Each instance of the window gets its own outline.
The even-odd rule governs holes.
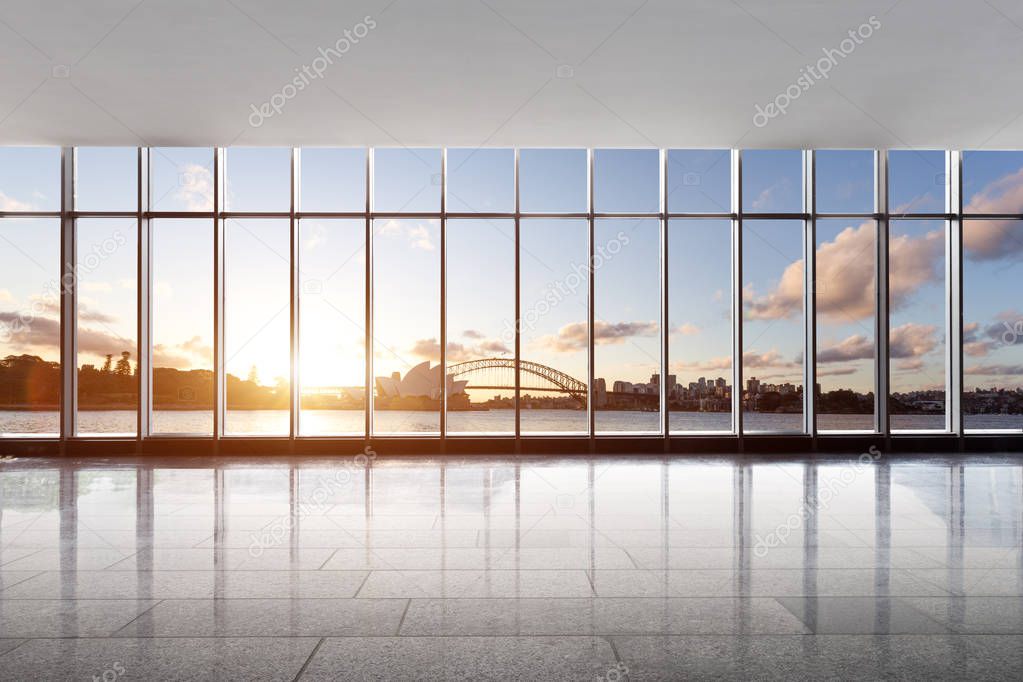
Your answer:
[[[299,434],[305,436],[365,435],[366,386],[365,323],[366,222],[361,219],[303,219],[300,223],[300,371],[301,405]]]
[[[520,151],[519,181],[520,185],[520,204],[522,212],[537,213],[585,213],[588,209],[588,186],[587,151],[580,149],[525,149]]]
[[[76,223],[77,236],[76,285],[78,290],[77,313],[78,415],[77,431],[79,435],[98,435],[123,436],[136,434],[138,419],[137,290],[137,221],[132,218],[81,218]]]
[[[77,211],[133,212],[138,209],[138,169],[139,149],[132,147],[84,147],[76,150],[75,196],[75,207]]]
[[[966,432],[1023,432],[1023,311],[1014,287],[1023,257],[1023,151],[893,150],[880,165],[877,150],[771,150],[423,148],[87,147],[73,149],[2,147],[0,151],[0,437],[127,437],[168,436],[367,437],[509,436],[678,435],[746,433],[949,432],[961,412]],[[878,395],[879,359],[887,357],[887,395]],[[879,319],[879,297],[887,289],[887,320]],[[887,282],[876,281],[885,249]]]
[[[61,297],[60,242],[60,221],[56,218],[0,218],[0,435],[55,435],[60,433],[59,411],[61,379],[60,352],[60,305]]]
[[[817,427],[820,431],[875,431],[875,358],[876,290],[875,275],[876,253],[876,220],[828,218],[816,220],[816,258],[817,390],[815,395]]]
[[[890,379],[889,411],[892,431],[946,430],[947,426],[947,373],[946,336],[947,306],[945,268],[946,222],[942,220],[892,220],[889,225],[889,333]]]
[[[226,377],[226,409],[224,435],[259,435],[284,436],[289,434],[290,361],[290,233],[288,221],[283,219],[232,218],[224,222],[224,290],[225,306],[224,357]]]
[[[373,354],[374,386],[373,429],[375,434],[438,434],[440,430],[440,410],[445,382],[442,376],[440,345],[440,223],[436,220],[399,219],[377,219],[373,227]]]
[[[510,220],[449,220],[446,226],[446,316],[447,326],[446,375],[450,384],[447,402],[447,431],[452,434],[471,433],[512,434],[515,430],[515,358],[514,335],[509,343],[507,331],[515,327],[515,239],[514,222]]]
[[[229,148],[225,153],[225,179],[224,202],[227,212],[289,212],[291,202],[291,148]]]
[[[589,433],[588,400],[589,335],[588,312],[589,290],[588,245],[589,231],[586,219],[522,219],[520,229],[520,317],[522,370],[520,374],[521,392],[520,428],[523,435],[584,434]],[[504,328],[502,338],[505,343],[514,344],[514,329]],[[594,389],[598,400],[603,401],[601,387],[598,381]]]
[[[660,209],[660,179],[659,154],[657,150],[635,150],[605,149],[594,151],[594,208],[596,213],[657,213]]]
[[[1023,273],[1023,220],[971,220],[965,222],[963,228],[964,254],[963,348],[964,354],[964,386],[963,407],[965,428],[971,430],[1023,430],[1023,309],[1016,284]]]
[[[727,150],[668,150],[667,155],[667,208],[670,213],[711,213],[726,214],[731,213],[731,152]]]
[[[669,282],[668,369],[665,388],[668,402],[669,428],[671,432],[727,432],[732,430],[733,339],[732,318],[732,221],[724,219],[674,219],[669,222],[668,232]]]
[[[152,222],[152,334],[153,338],[152,403],[153,414],[152,429],[153,434],[175,434],[212,435],[214,424],[214,354],[213,347],[214,224],[210,219],[157,219]]]
[[[594,232],[593,266],[594,278],[594,327],[593,332],[595,376],[594,396],[595,430],[602,433],[633,432],[657,433],[661,431],[660,417],[661,341],[660,221],[655,219],[603,219],[596,221]]]
[[[214,210],[214,159],[213,150],[208,148],[152,148],[150,152],[151,179],[150,196],[151,211],[182,212],[209,212]]]
[[[366,207],[366,150],[354,148],[313,148],[302,148],[300,156],[300,210],[304,212],[363,212]]]
[[[821,150],[814,153],[815,188],[816,212],[821,213],[844,214],[871,214],[875,209],[875,181],[874,162],[875,152],[871,150]]]
[[[515,162],[514,149],[452,149],[447,151],[447,211],[458,213],[509,213],[515,211]]]
[[[945,213],[946,207],[946,198],[947,172],[945,160],[946,155],[944,151],[922,150],[900,150],[888,152],[888,172],[889,190],[888,203],[889,211],[892,215],[937,214]]]
[[[745,150],[742,156],[742,210],[747,213],[799,213],[803,211],[803,153],[798,150]]]
[[[436,149],[377,149],[374,154],[374,210],[378,212],[399,213],[438,212],[441,204],[442,170],[441,150]]]
[[[803,428],[804,297],[803,220],[748,220],[743,223],[742,262],[743,320],[743,346],[742,350],[744,430],[748,432],[800,432]]]
[[[57,212],[61,210],[61,149],[51,147],[0,147],[0,212]]]

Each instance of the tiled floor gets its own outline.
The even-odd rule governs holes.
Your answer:
[[[455,459],[268,459],[96,461],[20,459],[0,464],[0,679],[605,679],[1002,679],[1023,677],[1023,458],[1009,457],[906,457],[862,465],[856,459],[750,460],[691,458]]]

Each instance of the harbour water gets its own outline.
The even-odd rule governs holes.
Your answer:
[[[304,410],[300,418],[302,436],[360,435],[364,429],[364,414],[356,410]],[[574,434],[587,432],[587,415],[582,410],[522,410],[521,425],[523,434]],[[281,410],[227,411],[225,432],[232,435],[283,435],[288,433],[288,412]],[[449,433],[512,433],[514,429],[514,411],[505,409],[450,412],[447,419]],[[376,433],[436,433],[439,428],[439,414],[434,411],[376,411],[374,422]],[[159,411],[154,414],[153,432],[159,434],[211,434],[213,425],[212,413],[207,411]],[[57,412],[0,411],[0,434],[7,436],[22,434],[55,434],[58,430],[59,421]],[[597,411],[595,418],[597,432],[658,432],[660,416],[655,412],[625,411]],[[136,416],[133,411],[82,411],[79,415],[79,434],[131,434],[135,432]],[[672,412],[668,415],[671,432],[728,432],[731,428],[731,415],[727,413]],[[744,419],[747,432],[799,432],[802,427],[802,414],[746,413]],[[818,429],[822,431],[872,431],[873,418],[869,415],[818,415]],[[967,429],[990,430],[1023,429],[1023,415],[967,415],[965,420]],[[899,415],[891,417],[893,430],[943,430],[945,421],[941,415]]]

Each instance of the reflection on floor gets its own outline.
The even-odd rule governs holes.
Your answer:
[[[1023,462],[1020,458],[882,458],[873,463],[854,459],[752,460],[690,458],[217,460],[80,461],[19,459],[0,463],[0,679],[167,679],[472,679],[885,678],[1019,678],[1023,665]]]

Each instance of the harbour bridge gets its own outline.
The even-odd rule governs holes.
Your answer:
[[[487,389],[496,390],[515,389],[515,360],[508,358],[485,358],[449,365],[446,370],[449,376],[469,381],[466,389]],[[520,387],[523,392],[554,392],[568,394],[584,403],[587,395],[587,387],[586,383],[556,369],[535,362],[520,360],[518,364],[520,371]]]

